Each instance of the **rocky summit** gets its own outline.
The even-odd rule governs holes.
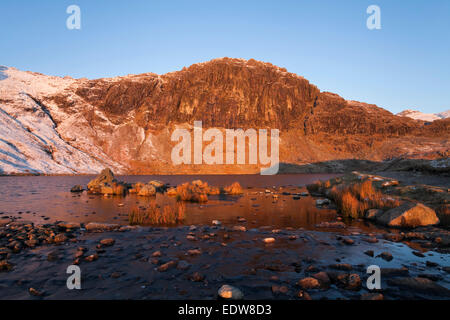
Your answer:
[[[271,128],[280,130],[280,161],[288,170],[300,172],[304,165],[348,159],[379,161],[402,158],[430,160],[448,158],[450,127],[450,118],[426,122],[396,115],[372,104],[346,100],[335,94],[321,91],[307,80],[282,68],[261,61],[226,58],[220,58],[162,75],[151,73],[93,80],[56,77],[9,68],[2,68],[0,82],[0,174],[24,173],[39,174],[72,174],[100,172],[103,167],[110,167],[117,173],[147,174],[154,173],[259,173],[258,165],[172,165],[171,151],[175,143],[170,140],[174,129],[180,127],[190,128],[195,121],[202,121],[204,129],[214,126],[221,129],[250,128]]]

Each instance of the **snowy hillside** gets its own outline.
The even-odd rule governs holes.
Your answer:
[[[0,174],[19,173],[64,174],[87,173],[97,173],[106,166],[110,166],[120,172],[124,167],[112,161],[99,150],[83,150],[75,145],[69,144],[59,133],[50,112],[39,102],[43,95],[55,94],[63,91],[75,81],[69,78],[50,77],[35,73],[19,71],[13,68],[0,67]],[[55,110],[59,117],[71,117],[60,110]]]
[[[441,113],[431,114],[423,113],[419,111],[407,109],[397,114],[397,116],[402,116],[411,118],[417,120],[429,121],[433,121],[450,117],[450,110]]]

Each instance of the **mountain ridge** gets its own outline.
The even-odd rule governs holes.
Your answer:
[[[204,127],[235,128],[276,128],[281,130],[280,161],[298,165],[316,162],[353,158],[379,161],[398,157],[435,159],[448,156],[449,144],[449,120],[436,120],[429,125],[404,117],[399,117],[375,105],[354,101],[348,101],[333,93],[323,92],[304,78],[272,64],[255,60],[220,58],[186,67],[181,70],[159,75],[152,73],[95,79],[46,76],[42,74],[10,68],[1,71],[4,79],[0,80],[0,103],[4,125],[9,129],[0,131],[0,170],[4,173],[62,173],[94,173],[104,166],[109,166],[120,173],[245,173],[256,172],[257,168],[250,166],[223,167],[217,166],[178,167],[171,164],[170,151],[173,146],[170,141],[171,130],[179,126],[191,127],[194,120],[203,120]],[[16,127],[17,121],[22,125]]]

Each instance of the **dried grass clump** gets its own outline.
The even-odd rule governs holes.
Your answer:
[[[174,206],[167,205],[162,208],[153,203],[149,207],[145,208],[141,207],[136,207],[132,209],[128,216],[130,226],[131,225],[152,225],[157,224],[168,225],[177,224],[185,219],[185,211],[186,209],[184,203],[178,203]]]
[[[238,182],[234,182],[234,183],[229,186],[228,186],[224,188],[224,192],[227,194],[234,195],[239,195],[243,193],[243,190],[241,186]]]
[[[349,192],[347,191],[343,193],[340,203],[340,207],[341,213],[345,216],[353,218],[358,218],[361,213],[361,209],[360,205],[361,203]]]
[[[178,201],[187,201],[194,202],[203,203],[208,201],[208,195],[209,187],[207,183],[204,183],[199,180],[189,183],[185,183],[181,185],[177,186],[176,191]]]
[[[398,207],[400,204],[399,200],[391,198],[387,198],[379,191],[374,188],[372,182],[367,180],[350,186],[334,186],[331,188],[330,195],[343,215],[347,217],[356,218],[362,217],[367,209],[386,209]]]
[[[323,188],[322,187],[322,183],[319,179],[311,184],[306,185],[306,187],[309,193],[322,193]]]

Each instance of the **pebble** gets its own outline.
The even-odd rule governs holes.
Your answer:
[[[102,239],[100,242],[101,245],[106,246],[111,246],[115,244],[115,240],[111,238],[106,238],[108,239]]]
[[[264,237],[263,242],[267,244],[273,243],[275,242],[275,238],[265,238]]]
[[[39,291],[31,287],[30,289],[29,287],[29,294],[33,296],[42,296],[43,294]]]
[[[351,290],[359,290],[361,286],[361,280],[358,274],[351,274],[348,276],[346,289]]]
[[[201,250],[197,249],[190,249],[192,250],[188,250],[187,253],[188,255],[192,256],[196,255],[200,255],[202,253]]]
[[[98,254],[92,254],[85,258],[85,261],[90,262],[92,262],[98,259]]]
[[[166,263],[160,266],[159,266],[157,270],[161,272],[164,272],[174,267],[176,267],[177,263],[176,261],[170,261]]]
[[[309,294],[305,291],[304,290],[300,290],[297,294],[297,297],[303,300],[312,300],[312,299]]]
[[[162,255],[161,251],[156,251],[152,253],[152,257],[161,257]]]
[[[349,238],[344,238],[343,241],[344,244],[348,245],[352,245],[354,244],[354,240],[353,240]]]

